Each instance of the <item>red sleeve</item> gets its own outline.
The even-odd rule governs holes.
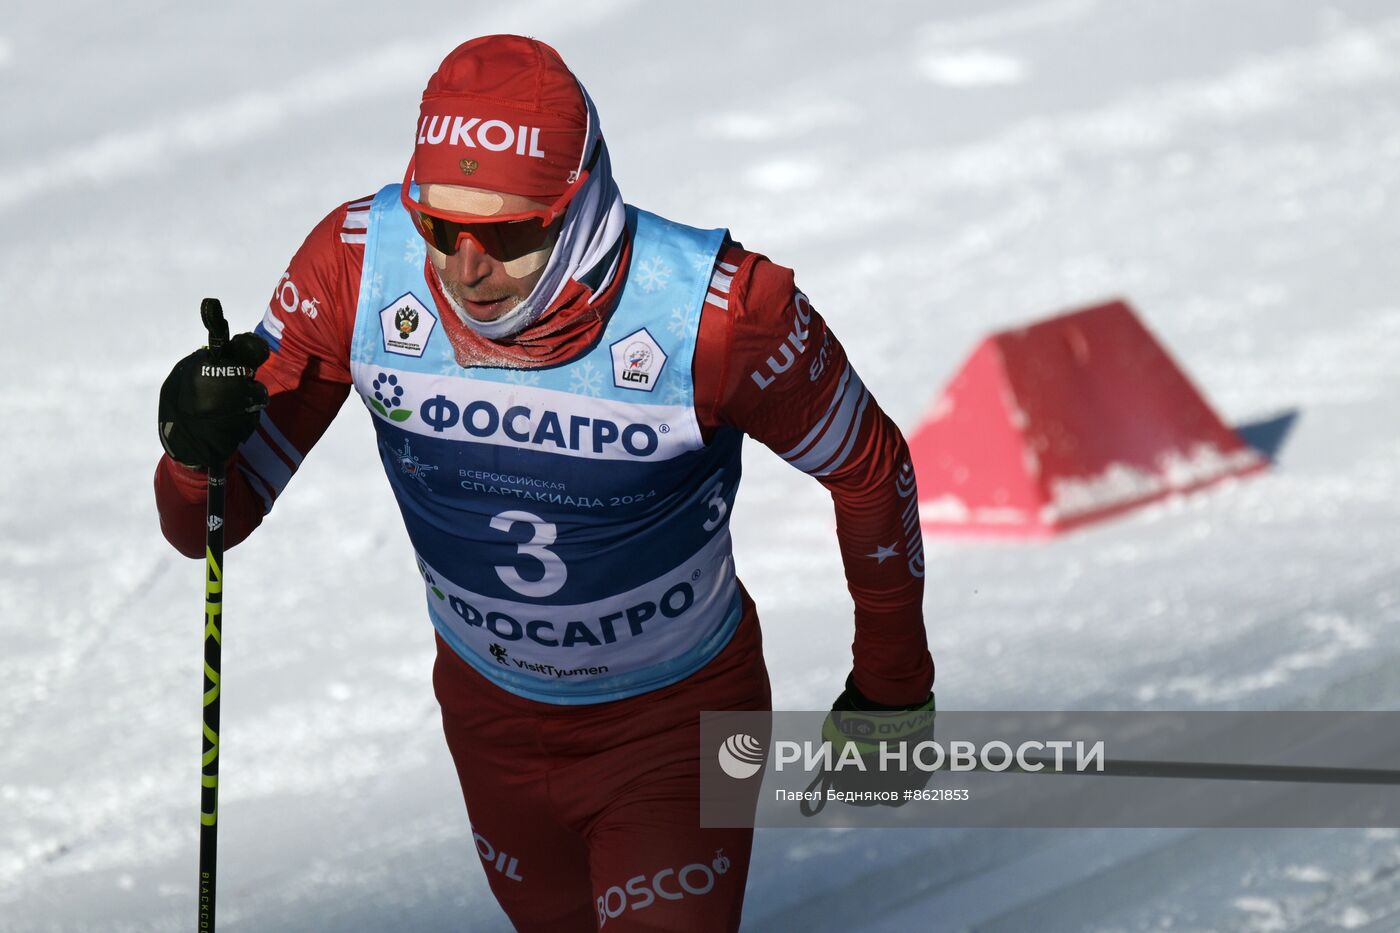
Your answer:
[[[241,542],[261,523],[311,447],[320,438],[350,392],[349,352],[363,262],[363,245],[370,198],[341,205],[312,230],[281,277],[256,332],[267,341],[273,352],[256,376],[269,390],[269,403],[254,434],[241,446],[229,464],[225,522],[226,547]],[[207,474],[181,466],[166,456],[156,465],[155,490],[162,531],[168,541],[185,556],[203,558]]]
[[[792,271],[730,244],[717,264],[702,317],[694,369],[698,415],[708,434],[722,424],[744,431],[828,488],[835,503],[837,535],[849,589],[855,605],[854,671],[857,688],[872,701],[894,705],[920,702],[932,687],[933,671],[922,614],[924,560],[912,466],[903,436],[863,385],[837,339],[795,284]]]

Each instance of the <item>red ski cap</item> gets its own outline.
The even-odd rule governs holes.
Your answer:
[[[533,39],[511,35],[492,35],[471,40],[452,50],[429,80],[422,96],[411,175],[414,181],[475,187],[546,201],[557,199],[578,179],[588,130],[588,110],[580,84],[553,47]]]

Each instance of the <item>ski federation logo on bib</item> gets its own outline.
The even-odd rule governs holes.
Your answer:
[[[610,345],[614,368],[614,384],[617,388],[632,389],[649,392],[655,388],[667,359],[667,355],[646,329],[642,328]]]
[[[404,294],[380,311],[381,324],[385,352],[421,358],[429,338],[437,322],[436,316],[429,310],[411,292]]]

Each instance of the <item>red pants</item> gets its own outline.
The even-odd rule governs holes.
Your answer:
[[[753,829],[702,829],[699,825],[698,713],[702,710],[772,709],[754,605],[744,593],[744,617],[729,645],[705,668],[678,684],[625,700],[586,706],[558,706],[517,697],[483,679],[439,639],[434,681],[448,744],[460,779],[477,848],[494,895],[519,931],[717,931],[738,929],[753,837]]]

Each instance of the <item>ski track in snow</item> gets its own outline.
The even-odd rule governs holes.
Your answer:
[[[1340,0],[1322,9],[1252,0],[1008,0],[941,11],[903,0],[855,17],[838,5],[584,5],[537,0],[432,34],[420,27],[440,9],[306,11],[258,3],[236,24],[216,10],[148,4],[69,17],[39,6],[14,12],[0,37],[0,98],[19,135],[0,144],[0,215],[9,220],[0,280],[17,348],[8,362],[10,454],[0,472],[0,925],[7,930],[184,930],[194,914],[201,574],[160,540],[150,496],[154,394],[170,363],[199,341],[198,297],[220,294],[236,326],[251,326],[299,239],[333,205],[399,176],[418,88],[442,53],[471,30],[527,31],[559,46],[596,99],[628,199],[692,223],[730,226],[744,243],[792,267],[884,406],[909,430],[978,338],[990,330],[1113,294],[1125,295],[1231,423],[1297,414],[1274,469],[1039,546],[929,540],[926,606],[944,708],[1387,709],[1400,702],[1400,440],[1400,282],[1393,270],[1393,206],[1400,197],[1400,18],[1380,0]],[[430,689],[432,642],[409,552],[361,414],[339,417],[253,542],[230,552],[227,569],[220,919],[225,930],[506,930],[476,856]],[[1392,930],[1400,926],[1400,835],[1377,831],[759,831],[746,910],[746,930]],[[738,571],[759,603],[777,705],[825,708],[849,669],[850,621],[826,492],[751,443],[734,524]],[[85,222],[32,230],[50,210]]]

